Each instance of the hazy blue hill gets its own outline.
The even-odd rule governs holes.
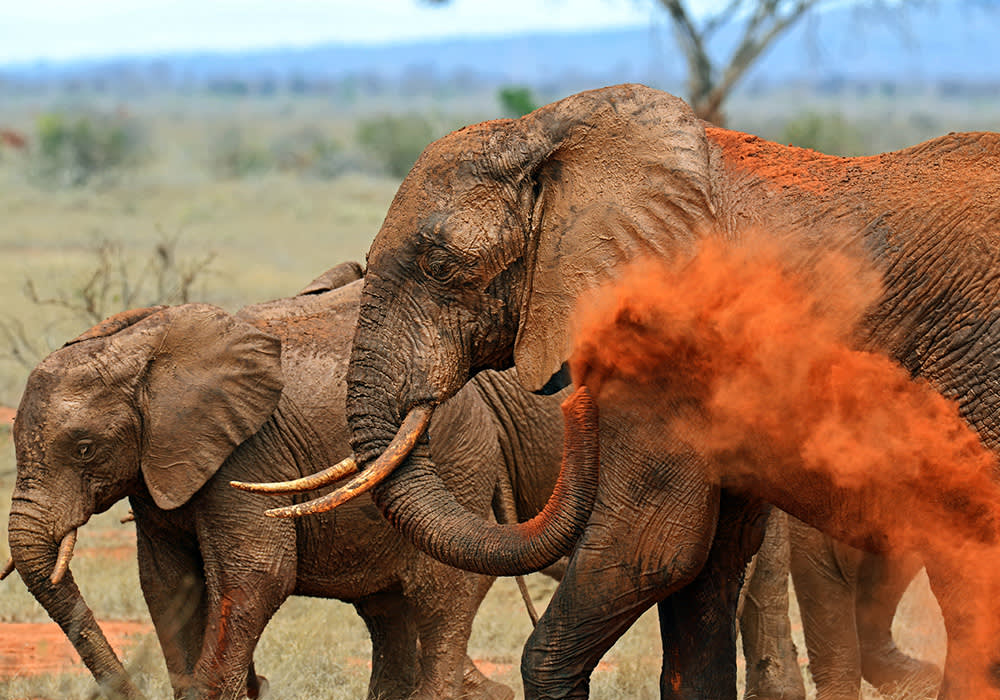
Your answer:
[[[537,85],[571,82],[607,83],[637,80],[664,87],[683,81],[685,66],[675,46],[667,22],[652,27],[574,34],[538,34],[498,38],[462,39],[383,45],[323,45],[299,49],[277,48],[236,53],[193,53],[0,67],[5,77],[28,82],[74,79],[87,80],[119,78],[185,85],[227,80],[291,82],[340,81],[353,76],[363,80],[392,82],[473,80],[494,83],[516,82]],[[996,38],[1000,23],[1000,10],[985,10],[965,2],[945,2],[896,12],[831,9],[802,23],[776,43],[747,78],[748,85],[799,80],[812,82],[873,80],[896,82],[958,81],[1000,83],[1000,52]],[[736,28],[724,28],[714,43],[717,48],[732,47],[737,39]]]

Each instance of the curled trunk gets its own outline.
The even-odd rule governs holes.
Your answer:
[[[488,522],[459,504],[438,475],[431,459],[426,439],[418,443],[407,459],[392,475],[373,490],[374,500],[391,523],[420,549],[449,565],[483,574],[509,576],[530,573],[550,565],[569,552],[581,533],[589,517],[597,489],[599,456],[596,406],[585,388],[580,388],[563,404],[566,421],[562,470],[552,495],[540,514],[525,523],[505,525]]]
[[[142,694],[133,684],[116,654],[104,635],[73,579],[72,573],[67,571],[56,584],[50,580],[56,568],[59,544],[51,539],[37,515],[33,515],[23,502],[15,500],[9,520],[9,540],[12,558],[21,577],[32,594],[65,633],[98,683],[115,698],[142,699]]]

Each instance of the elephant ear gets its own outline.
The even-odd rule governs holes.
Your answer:
[[[140,403],[144,421],[141,467],[147,486],[157,505],[165,509],[176,508],[189,500],[218,469],[235,448],[259,429],[277,407],[282,389],[279,340],[233,317],[219,308],[203,304],[187,304],[166,310],[161,333],[152,349],[141,391]]]
[[[696,237],[715,221],[710,197],[708,148],[704,126],[684,102],[666,93],[637,85],[623,85],[574,95],[513,122],[507,150],[526,155],[525,168],[533,193],[528,265],[529,291],[522,303],[514,357],[522,385],[536,392],[557,372],[572,352],[572,314],[580,294],[620,274],[623,265],[645,256],[667,257],[690,249]]]
[[[357,280],[363,276],[363,269],[359,262],[348,261],[331,268],[313,280],[295,296],[302,296],[319,294],[339,288]]]

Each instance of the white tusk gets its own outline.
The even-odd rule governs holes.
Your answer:
[[[337,464],[311,475],[283,482],[253,482],[231,481],[229,486],[249,492],[274,494],[289,493],[298,493],[317,489],[326,486],[358,472],[358,467],[352,454]]]
[[[349,483],[325,496],[303,503],[265,511],[266,517],[287,518],[326,512],[359,495],[366,492],[387,478],[407,457],[426,428],[434,409],[429,404],[412,408],[403,421],[391,443],[372,465],[356,475]]]
[[[60,544],[58,552],[57,559],[53,572],[50,578],[51,584],[58,584],[69,569],[69,565],[73,552],[77,537],[77,531],[75,528],[65,535]]]

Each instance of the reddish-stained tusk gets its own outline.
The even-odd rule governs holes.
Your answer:
[[[434,409],[429,404],[412,408],[405,418],[391,443],[372,465],[356,475],[349,483],[325,496],[303,503],[265,511],[266,516],[279,518],[287,518],[327,512],[355,497],[368,491],[385,479],[405,460],[426,428]]]
[[[69,569],[69,565],[73,552],[77,537],[77,530],[74,529],[65,535],[60,544],[58,552],[57,559],[53,572],[50,578],[51,584],[58,584]]]
[[[326,486],[358,472],[358,467],[353,454],[337,464],[311,475],[287,481],[266,483],[262,482],[253,482],[231,481],[230,486],[240,490],[258,493],[278,494],[285,493],[298,493],[317,489]]]
[[[120,523],[124,524],[130,522],[134,522],[135,518],[133,510],[129,509],[128,513],[124,516],[120,518]]]
[[[9,558],[0,575],[0,581],[4,580],[7,577],[15,570],[15,566],[13,558]]]

